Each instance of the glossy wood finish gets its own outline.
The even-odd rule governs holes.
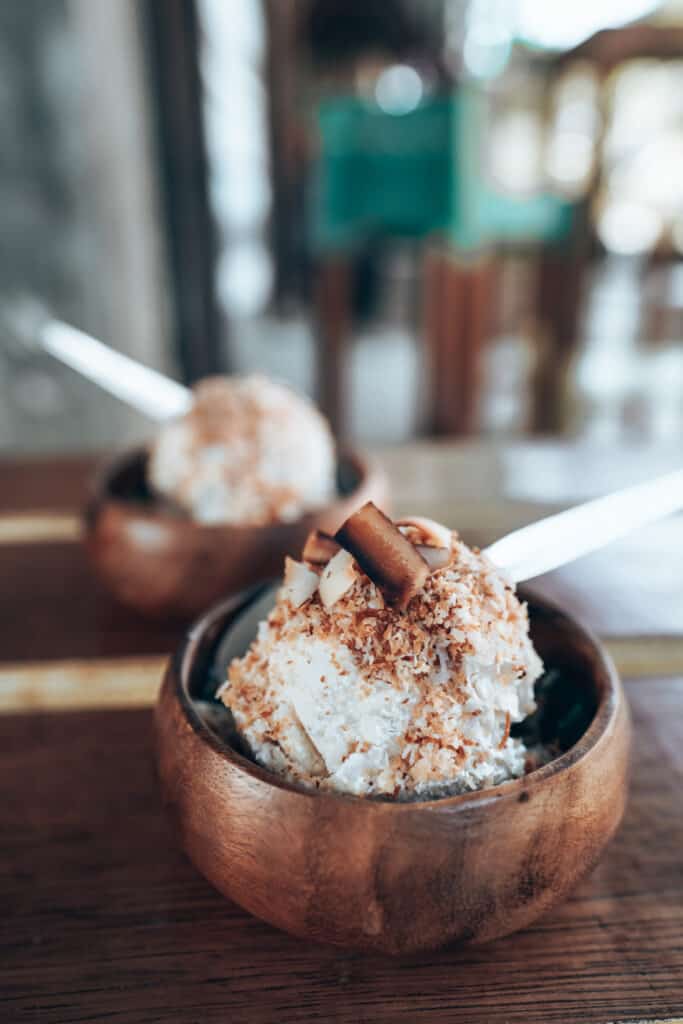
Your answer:
[[[152,1024],[274,1024],[579,1024],[665,1020],[683,1017],[683,816],[680,812],[683,781],[683,676],[626,683],[634,720],[634,772],[626,819],[597,869],[566,900],[526,930],[491,944],[390,959],[298,940],[270,927],[219,896],[179,851],[162,812],[150,751],[151,717],[149,710],[0,716],[0,1019],[6,1024],[108,1020]]]
[[[317,527],[333,533],[349,514],[369,499],[385,506],[388,492],[384,474],[372,461],[353,453],[340,456],[340,469],[352,482],[345,494],[329,505],[292,522],[258,526],[200,524],[149,499],[135,497],[144,488],[145,456],[141,450],[128,453],[104,468],[97,480],[86,514],[86,543],[93,565],[114,595],[123,603],[149,616],[185,618],[200,613],[220,598],[280,573],[285,555],[299,556],[309,530]]]
[[[589,634],[563,613],[539,600],[530,604],[535,644],[548,666],[564,667],[579,677],[598,699],[596,716],[582,739],[560,758],[525,778],[482,792],[432,802],[401,804],[306,791],[287,785],[224,745],[201,721],[190,697],[202,692],[217,640],[251,601],[222,604],[193,629],[167,672],[156,713],[158,765],[164,795],[188,856],[215,886],[252,913],[298,936],[361,950],[405,954],[454,942],[486,942],[524,927],[568,893],[597,860],[620,822],[626,797],[629,723],[621,686],[606,654]]]
[[[333,1024],[591,1024],[680,1019],[683,1015],[683,814],[683,650],[675,635],[643,641],[633,632],[668,614],[681,588],[655,586],[651,559],[640,564],[637,592],[625,598],[623,586],[610,587],[617,554],[596,573],[586,569],[584,586],[562,591],[562,601],[589,615],[599,628],[616,630],[636,658],[627,661],[643,678],[625,682],[634,721],[634,769],[625,821],[598,866],[568,899],[523,931],[490,944],[390,959],[297,940],[249,915],[214,891],[178,849],[162,811],[151,753],[150,710],[4,714],[0,724],[0,1021],[51,1024],[98,1020],[222,1024]],[[145,656],[135,665],[134,652],[169,650],[179,629],[151,623],[116,604],[88,570],[80,543],[34,544],[28,535],[21,544],[0,544],[0,686],[5,694],[15,657],[30,676],[33,710],[44,700],[40,685],[59,657],[61,672],[76,664],[69,684],[89,686],[88,704],[107,704],[151,665]],[[457,521],[504,531],[520,510],[504,500],[496,450],[487,445],[410,445],[386,459],[400,510],[438,513],[439,505]],[[93,459],[0,461],[0,514],[59,509],[71,515],[81,504]],[[579,456],[581,485],[605,456],[593,448]],[[618,449],[611,454],[615,464],[635,473],[642,453]],[[572,478],[573,446],[558,446],[567,453],[566,478]],[[547,453],[549,446],[523,446],[527,455]],[[676,556],[667,543],[666,550],[670,573]]]
[[[129,654],[164,654],[173,649],[183,635],[187,621],[148,620],[116,601],[95,574],[81,543],[57,543],[41,544],[23,543],[16,545],[0,545],[0,662],[21,662],[76,658],[95,658]]]

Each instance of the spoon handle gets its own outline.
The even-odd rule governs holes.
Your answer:
[[[192,399],[189,389],[160,373],[110,348],[89,335],[63,322],[51,319],[43,323],[39,329],[39,341],[43,349],[107,391],[153,420],[162,421],[182,415],[191,407]]]
[[[677,470],[649,481],[579,505],[512,532],[486,548],[484,553],[498,566],[506,571],[514,582],[522,582],[565,564],[627,535],[638,528],[662,518],[683,508],[683,470]]]

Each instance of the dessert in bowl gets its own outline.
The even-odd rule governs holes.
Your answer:
[[[192,630],[166,675],[156,712],[158,763],[163,790],[189,856],[218,889],[256,915],[297,935],[360,949],[402,953],[459,941],[484,942],[525,926],[568,891],[589,870],[618,826],[625,804],[629,722],[622,690],[611,662],[597,640],[567,614],[527,593],[525,606],[491,564],[437,524],[417,518],[395,526],[371,506],[352,516],[333,538],[316,533],[307,541],[303,562],[289,562],[280,589],[259,588],[216,608]]]
[[[204,380],[196,387],[190,412],[163,425],[148,447],[130,451],[111,461],[98,476],[86,513],[86,545],[96,570],[120,600],[147,614],[186,617],[198,614],[218,599],[279,572],[284,555],[299,551],[310,529],[334,530],[361,501],[386,499],[385,477],[370,460],[354,452],[337,452],[327,421],[310,401],[263,377],[229,377]]]
[[[334,441],[328,423],[313,403],[273,380],[261,376],[208,378],[195,387],[193,404],[187,414],[162,426],[151,446],[148,474],[151,490],[186,511],[196,522],[262,525],[296,520],[309,510],[330,504],[336,493],[336,461]]]

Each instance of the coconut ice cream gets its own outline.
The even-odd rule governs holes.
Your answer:
[[[245,523],[256,525],[296,519],[308,510],[324,505],[334,498],[336,465],[334,440],[326,420],[310,401],[280,384],[260,376],[208,378],[195,388],[193,405],[188,414],[162,427],[152,445],[147,469],[151,488],[188,512],[195,520],[207,523]]]
[[[534,683],[544,669],[530,639],[526,606],[516,597],[513,585],[482,555],[440,524],[417,518],[393,524],[370,503],[349,519],[334,539],[316,533],[309,538],[301,562],[287,560],[285,576],[273,609],[246,654],[230,663],[227,680],[217,694],[230,709],[240,733],[258,764],[303,785],[365,796],[426,799],[490,786],[524,774],[526,751],[522,742],[510,735],[511,726],[534,711]]]

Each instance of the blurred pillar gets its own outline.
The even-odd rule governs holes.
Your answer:
[[[566,378],[578,342],[581,305],[584,292],[590,241],[588,205],[577,206],[574,226],[570,237],[562,243],[548,243],[542,248],[538,271],[536,309],[541,332],[539,353],[533,388],[533,432],[542,434],[559,433],[565,428]]]
[[[198,19],[194,0],[144,0],[144,14],[159,147],[163,206],[167,234],[177,348],[184,377],[189,382],[221,370],[224,331],[220,321],[215,289],[216,237],[208,196],[208,168],[202,115]]]
[[[298,32],[298,17],[302,12],[297,0],[263,0],[267,29],[266,73],[268,92],[268,120],[272,194],[273,198],[270,227],[274,260],[274,298],[279,307],[303,292],[301,239],[307,213],[303,199],[304,172],[306,157],[306,127],[298,106],[299,79],[301,75]]]
[[[168,282],[156,164],[156,154],[139,10],[134,0],[68,0],[69,26],[77,48],[79,68],[79,110],[86,144],[83,148],[85,166],[78,180],[78,197],[93,231],[94,246],[89,255],[89,274],[82,309],[76,317],[77,322],[116,348],[166,373],[178,371],[169,342]]]
[[[345,426],[344,410],[345,398],[344,376],[350,343],[352,312],[352,269],[351,258],[341,254],[334,254],[320,260],[315,277],[315,296],[314,300],[317,335],[319,342],[318,369],[318,391],[321,408],[330,421],[333,430],[338,437],[343,437]]]
[[[484,343],[490,333],[496,283],[495,264],[490,257],[463,258],[446,247],[429,247],[425,256],[424,275],[423,329],[431,380],[431,416],[427,429],[437,435],[467,435],[476,432],[481,386],[481,354]]]

